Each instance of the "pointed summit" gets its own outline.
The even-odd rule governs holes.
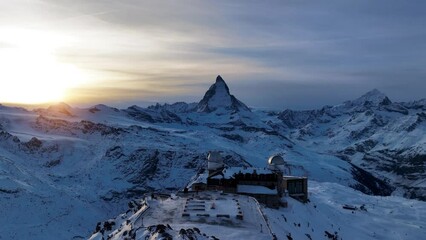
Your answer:
[[[223,78],[219,75],[216,77],[216,83],[219,82],[224,82]]]
[[[223,79],[219,74],[216,78],[216,81],[214,85],[219,86],[223,86],[228,95],[230,95],[230,93],[229,89],[227,85]]]
[[[237,111],[251,111],[247,106],[232,95],[230,93],[228,86],[220,75],[218,75],[215,83],[211,86],[197,106],[197,112],[212,112],[218,110],[216,109],[221,109]]]
[[[220,75],[219,74],[216,78],[216,80],[215,84],[214,84],[210,87],[211,89],[214,85],[219,93],[222,91],[222,92],[226,92],[227,93],[225,94],[230,96],[230,93],[229,88],[226,83]]]
[[[374,89],[366,93],[360,97],[350,102],[354,105],[362,105],[367,106],[365,105],[375,106],[384,105],[388,105],[392,103],[390,99],[383,93],[381,92],[377,89]]]
[[[382,97],[386,97],[386,95],[378,90],[378,89],[375,88],[371,90],[364,94],[362,97],[369,98]]]

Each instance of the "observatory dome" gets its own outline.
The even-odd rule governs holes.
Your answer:
[[[223,160],[219,152],[215,151],[213,151],[209,153],[208,158],[208,170],[215,170],[223,168],[224,166]]]
[[[285,162],[283,158],[279,155],[273,155],[275,156],[271,156],[268,160],[268,164],[271,165],[275,166],[280,165],[285,165]]]

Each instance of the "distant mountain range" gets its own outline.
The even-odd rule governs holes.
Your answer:
[[[124,210],[127,202],[147,192],[160,191],[176,191],[186,185],[196,173],[202,172],[206,164],[206,156],[209,150],[220,150],[228,166],[251,166],[264,167],[269,156],[273,154],[282,154],[289,165],[293,174],[304,175],[318,182],[331,182],[354,188],[368,194],[402,196],[426,201],[426,176],[425,172],[426,152],[426,99],[404,103],[392,102],[386,95],[375,89],[357,99],[315,110],[303,111],[286,110],[278,112],[252,110],[232,95],[225,81],[219,75],[213,84],[198,103],[157,104],[146,108],[132,106],[125,109],[119,109],[100,104],[89,108],[74,108],[64,103],[31,111],[0,105],[0,204],[10,210],[1,213],[0,230],[6,238],[43,239],[49,234],[55,234],[59,238],[86,237],[99,220],[114,216]]]

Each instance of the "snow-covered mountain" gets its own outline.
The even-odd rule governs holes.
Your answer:
[[[216,82],[211,86],[197,106],[197,112],[211,112],[223,109],[235,111],[235,112],[242,111],[251,111],[247,106],[232,95],[230,93],[229,89],[227,85],[220,75],[216,77]]]
[[[290,198],[284,198],[288,203],[288,207],[279,209],[265,208],[245,196],[230,196],[239,201],[240,210],[248,217],[238,221],[233,216],[232,202],[226,200],[226,195],[215,196],[216,192],[208,192],[200,193],[198,204],[202,202],[207,203],[210,199],[214,199],[215,210],[224,210],[231,216],[225,220],[220,220],[213,214],[214,210],[206,209],[207,217],[182,217],[183,213],[191,214],[183,206],[187,202],[191,202],[192,194],[188,196],[184,194],[174,195],[168,198],[164,196],[148,196],[139,202],[129,202],[130,209],[114,218],[98,223],[90,240],[100,240],[104,238],[115,240],[130,238],[135,239],[148,239],[153,240],[170,238],[175,239],[244,239],[251,240],[274,239],[304,239],[308,240],[317,239],[337,240],[348,239],[422,239],[426,231],[424,224],[426,220],[426,203],[417,201],[405,199],[401,197],[390,197],[368,196],[354,190],[335,183],[330,183],[310,181],[310,202],[305,204]],[[342,206],[346,206],[352,209],[346,209]],[[213,198],[207,196],[212,194]]]
[[[99,104],[89,108],[74,108],[63,103],[48,108],[31,111],[20,108],[0,106],[0,206],[0,233],[6,239],[47,239],[51,238],[70,239],[87,238],[96,222],[113,217],[124,211],[127,202],[150,192],[173,192],[185,186],[196,173],[204,171],[208,151],[220,150],[228,166],[249,166],[264,167],[269,156],[273,154],[283,154],[294,175],[304,175],[317,182],[339,183],[343,188],[353,187],[369,194],[390,195],[402,195],[410,198],[425,199],[425,160],[426,100],[403,103],[393,103],[383,94],[375,89],[358,99],[334,106],[327,106],[319,110],[271,112],[253,111],[232,95],[225,81],[219,76],[199,103],[159,104],[145,108],[134,106],[122,110]]]
[[[286,127],[291,139],[309,148],[336,156],[347,161],[357,167],[370,173],[386,182],[391,188],[394,194],[400,194],[406,197],[426,200],[426,175],[425,171],[426,153],[426,116],[424,100],[408,103],[395,103],[382,93],[377,90],[373,90],[355,100],[346,102],[340,105],[325,107],[319,110],[305,111],[298,111],[286,110],[276,115]],[[369,192],[374,189],[365,189],[361,186],[359,189],[365,192]]]

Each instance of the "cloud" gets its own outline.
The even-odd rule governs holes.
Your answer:
[[[196,100],[214,80],[216,74],[222,74],[231,86],[235,86],[235,94],[251,105],[304,108],[341,101],[374,88],[388,90],[394,99],[420,98],[425,95],[417,89],[426,89],[425,72],[421,70],[426,63],[426,16],[423,11],[426,6],[425,1],[413,1],[407,2],[392,0],[362,1],[270,1],[266,3],[259,1],[141,1],[137,0],[117,1],[67,0],[19,1],[13,3],[1,2],[0,7],[5,10],[0,19],[6,25],[50,31],[71,36],[75,40],[70,44],[56,50],[55,55],[62,61],[74,64],[96,78],[95,83],[89,86],[86,95],[97,91],[95,86],[109,86],[111,95],[116,88],[115,99],[125,101],[139,97],[145,100],[149,98],[166,101],[179,100]],[[141,94],[124,94],[129,88]],[[395,85],[402,91],[396,92]]]
[[[8,42],[4,42],[0,41],[0,49],[5,48],[12,48],[16,46]]]

